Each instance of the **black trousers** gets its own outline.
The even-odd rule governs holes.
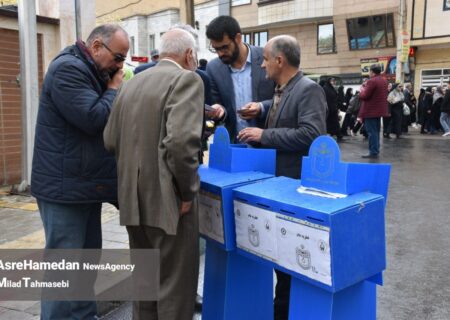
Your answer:
[[[401,104],[397,104],[392,106],[391,113],[391,128],[393,129],[390,131],[398,136],[400,136],[402,132],[402,125],[403,109],[403,105]]]
[[[289,302],[290,296],[291,276],[281,271],[275,270],[277,278],[277,282],[275,290],[274,309],[274,320],[288,320],[289,314]]]

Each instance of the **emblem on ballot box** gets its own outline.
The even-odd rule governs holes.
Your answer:
[[[252,223],[251,226],[248,227],[248,231],[249,241],[254,247],[258,247],[260,244],[260,239],[259,232]]]
[[[334,170],[335,157],[334,150],[328,147],[326,143],[322,143],[314,148],[313,147],[311,158],[312,174],[317,177],[321,178],[325,178],[329,176]]]
[[[309,251],[305,249],[303,245],[300,245],[302,246],[296,248],[296,259],[299,266],[305,270],[307,270],[311,268],[311,255]]]

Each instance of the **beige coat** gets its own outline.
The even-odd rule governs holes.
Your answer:
[[[141,225],[162,228],[167,234],[176,235],[181,200],[185,201],[194,200],[199,188],[198,165],[198,154],[201,147],[201,140],[204,106],[204,93],[203,84],[199,76],[193,72],[182,69],[171,61],[162,60],[159,64],[137,75],[122,86],[113,105],[111,114],[104,132],[105,147],[116,154],[118,171],[118,195],[120,210],[120,225],[134,226]]]

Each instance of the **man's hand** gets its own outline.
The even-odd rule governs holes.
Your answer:
[[[119,69],[108,82],[108,86],[107,84],[108,89],[115,89],[117,90],[121,85],[123,81],[123,79],[125,75],[124,71],[121,69]]]
[[[190,211],[192,205],[192,201],[183,201],[181,202],[180,215],[182,216],[186,214]]]
[[[237,137],[240,141],[245,142],[243,143],[255,142],[259,143],[261,140],[262,134],[264,130],[259,128],[250,127],[244,129],[240,131]]]
[[[210,111],[206,111],[205,113],[208,118],[214,120],[218,120],[222,119],[225,113],[225,110],[223,106],[219,104],[215,104],[211,106],[212,110]]]
[[[249,102],[251,103],[247,103],[244,107],[237,111],[240,117],[241,118],[245,120],[249,120],[253,119],[257,117],[261,114],[261,107],[260,103],[256,102]]]

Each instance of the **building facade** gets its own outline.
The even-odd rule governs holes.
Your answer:
[[[282,34],[288,34],[294,36],[299,41],[302,52],[301,67],[305,73],[328,75],[336,75],[342,78],[345,85],[357,85],[361,83],[363,76],[368,76],[367,65],[377,62],[382,63],[386,71],[394,73],[387,77],[392,81],[395,74],[395,67],[397,51],[397,33],[399,17],[399,1],[380,0],[376,1],[368,0],[240,0],[231,2],[232,7],[231,14],[240,21],[244,33],[249,41],[257,45],[264,45],[264,40]]]
[[[22,127],[24,126],[22,114],[22,101],[20,83],[20,73],[21,69],[20,60],[19,28],[17,7],[12,5],[0,7],[0,185],[10,185],[20,183],[22,178],[22,146],[23,136]],[[40,84],[42,83],[44,71],[59,51],[60,47],[59,40],[60,36],[59,31],[59,20],[40,16],[37,19],[38,79]],[[28,130],[34,130],[34,124],[32,128],[28,128]]]
[[[125,5],[122,1],[110,1],[98,0],[96,6],[97,23],[113,22],[118,23],[127,31],[130,37],[130,51],[127,59],[127,63],[134,66],[139,64],[132,61],[132,57],[146,57],[150,59],[150,54],[151,50],[159,48],[162,35],[175,25],[182,23],[182,17],[183,13],[180,7],[180,0],[158,1],[147,0],[134,4]],[[194,27],[197,33],[198,55],[199,59],[203,58],[209,60],[216,56],[208,50],[209,46],[209,42],[205,35],[206,31],[206,27],[211,20],[219,15],[219,0],[199,0],[194,2],[194,10],[195,20]]]
[[[422,88],[446,84],[450,79],[450,0],[408,0],[408,30],[411,37],[411,46],[416,50],[413,58],[414,66],[414,85],[416,93]]]

